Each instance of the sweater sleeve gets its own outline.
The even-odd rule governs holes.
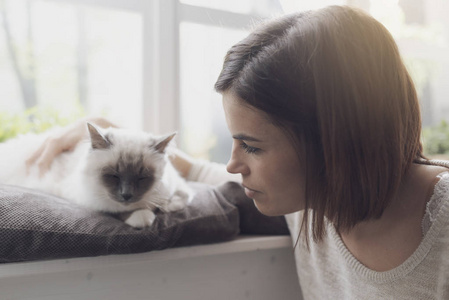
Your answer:
[[[195,181],[204,183],[212,185],[219,185],[225,182],[232,181],[240,183],[242,182],[241,175],[228,173],[224,164],[217,163],[204,160],[196,160],[192,165],[186,179],[190,181]]]

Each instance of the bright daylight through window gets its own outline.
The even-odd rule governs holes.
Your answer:
[[[444,0],[319,0],[309,1],[287,0],[232,1],[228,0],[207,1],[203,0],[153,0],[165,6],[159,11],[170,14],[156,19],[150,10],[154,8],[147,0],[137,0],[130,2],[119,0],[106,1],[98,0],[0,0],[0,120],[0,141],[30,128],[28,122],[39,120],[42,130],[54,124],[64,124],[86,114],[104,116],[123,126],[151,130],[178,130],[178,146],[194,156],[225,163],[229,157],[230,139],[226,129],[219,96],[212,87],[219,73],[224,56],[229,47],[244,37],[258,20],[285,13],[316,8],[333,4],[358,6],[370,13],[393,33],[416,84],[421,103],[425,151],[432,155],[449,155],[449,85],[449,20],[445,14],[449,9],[449,2]],[[162,57],[168,64],[161,62]]]

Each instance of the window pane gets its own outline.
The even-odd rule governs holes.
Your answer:
[[[210,8],[227,11],[246,14],[252,14],[266,16],[270,15],[274,13],[278,13],[282,11],[281,5],[278,0],[247,0],[243,1],[239,0],[218,0],[213,1],[207,0],[180,0],[181,3],[197,6]]]
[[[313,10],[321,8],[326,6],[333,5],[343,5],[350,4],[351,0],[311,0],[307,1],[301,0],[303,1],[293,0],[279,0],[280,3],[283,9],[284,13],[291,13],[299,11]],[[352,2],[362,2],[367,0],[353,0]]]
[[[390,30],[398,44],[401,52],[413,79],[419,95],[424,131],[423,139],[425,151],[427,155],[444,154],[449,160],[449,126],[445,126],[442,121],[449,122],[449,101],[447,100],[449,93],[449,54],[449,20],[446,15],[449,10],[449,2],[442,0],[404,0],[400,1],[388,0],[371,0],[370,13]]]
[[[181,23],[180,32],[181,109],[181,148],[194,156],[225,163],[229,157],[232,141],[227,129],[221,103],[221,96],[214,91],[214,84],[221,70],[223,59],[228,49],[234,44],[246,36],[248,32],[188,23]]]
[[[3,25],[0,29],[0,79],[2,83],[0,90],[0,111],[18,112],[37,105],[45,107],[51,107],[60,113],[69,115],[80,103],[88,114],[104,115],[125,126],[141,127],[141,110],[142,20],[139,14],[103,8],[59,3],[52,1],[30,0],[6,0],[0,18]]]

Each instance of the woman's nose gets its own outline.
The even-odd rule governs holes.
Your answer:
[[[249,172],[249,168],[245,161],[243,161],[241,157],[233,151],[231,155],[231,157],[227,164],[226,168],[228,172],[233,174],[237,174],[239,173],[243,175],[247,175]]]

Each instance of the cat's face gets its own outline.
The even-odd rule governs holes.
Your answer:
[[[154,166],[151,165],[145,166],[145,162],[142,158],[134,159],[130,154],[126,155],[126,154],[119,157],[115,165],[108,166],[102,169],[100,176],[103,185],[113,200],[126,205],[137,202],[152,188],[156,179],[155,174]]]
[[[160,138],[144,133],[111,128],[105,131],[88,124],[91,141],[91,150],[88,155],[86,170],[89,177],[93,178],[96,183],[94,189],[98,197],[93,199],[102,211],[129,211],[139,208],[147,207],[152,208],[157,207],[160,200],[157,195],[157,191],[166,163],[165,148],[175,134]]]

